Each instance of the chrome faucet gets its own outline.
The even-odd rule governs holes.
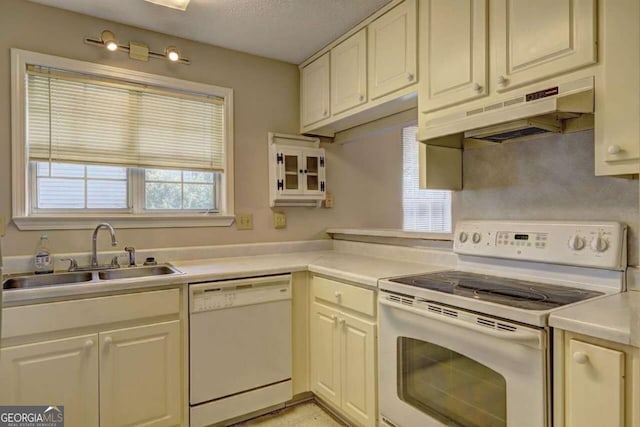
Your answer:
[[[93,233],[92,240],[92,244],[91,267],[94,268],[99,266],[98,262],[97,253],[97,239],[98,233],[101,228],[105,228],[109,231],[111,238],[112,246],[117,246],[117,242],[114,228],[110,224],[106,223],[100,223],[95,229]]]

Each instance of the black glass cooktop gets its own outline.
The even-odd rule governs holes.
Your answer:
[[[547,310],[602,295],[604,293],[577,288],[545,284],[515,279],[452,270],[433,273],[390,279],[390,281],[468,298],[505,305],[528,310]]]

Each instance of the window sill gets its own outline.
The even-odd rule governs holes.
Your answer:
[[[59,230],[82,229],[93,229],[99,222],[107,222],[116,228],[130,229],[149,228],[176,228],[199,227],[229,227],[235,220],[235,216],[229,215],[213,215],[209,214],[191,215],[176,215],[172,214],[160,215],[139,215],[95,214],[82,216],[72,215],[42,216],[14,217],[13,221],[19,230]]]
[[[453,233],[440,233],[418,232],[405,231],[396,229],[359,229],[337,228],[331,228],[326,230],[327,233],[333,235],[343,235],[366,236],[391,238],[414,239],[444,241],[453,241]]]

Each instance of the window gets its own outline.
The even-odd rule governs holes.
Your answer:
[[[232,152],[232,90],[214,86],[12,49],[13,93],[14,129],[12,146],[14,151],[14,221],[22,229],[66,228],[63,219],[77,228],[78,221],[94,224],[97,216],[118,224],[136,227],[230,225],[233,219]]]
[[[417,126],[404,127],[402,134],[403,166],[403,230],[410,231],[441,233],[451,233],[451,192],[446,190],[424,190],[419,188],[419,171],[417,131]]]

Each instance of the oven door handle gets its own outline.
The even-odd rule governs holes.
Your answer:
[[[407,311],[417,315],[444,323],[463,328],[504,340],[508,340],[532,347],[542,349],[544,348],[543,331],[530,331],[518,326],[518,330],[514,332],[497,330],[492,328],[475,324],[467,321],[449,317],[444,315],[434,314],[427,311],[404,305],[400,305],[396,303],[380,298],[379,303],[400,310]]]

